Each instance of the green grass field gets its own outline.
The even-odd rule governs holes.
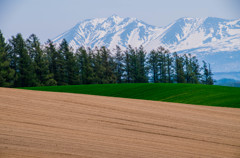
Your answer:
[[[228,107],[240,108],[240,88],[209,85],[179,84],[155,83],[157,84],[149,83],[140,83],[138,84],[107,84],[85,85],[63,86],[36,87],[26,87],[20,89],[38,90],[43,91],[62,92],[75,93],[96,95],[116,97],[128,98],[149,100],[170,102],[183,103],[201,105],[215,106]]]

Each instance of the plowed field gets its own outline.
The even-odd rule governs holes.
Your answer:
[[[19,157],[30,158],[82,158],[145,158],[180,157],[184,158],[193,157],[213,157],[240,158],[240,109],[234,108],[230,108],[203,106],[132,99],[116,98],[90,95],[35,91],[15,89],[0,88],[0,158],[15,158]]]

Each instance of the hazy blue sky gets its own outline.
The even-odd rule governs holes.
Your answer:
[[[27,38],[31,33],[35,33],[44,43],[49,38],[51,39],[74,26],[78,22],[85,19],[104,17],[107,17],[116,14],[122,17],[135,17],[146,22],[146,23],[157,26],[164,26],[181,17],[207,17],[209,16],[230,19],[236,19],[240,18],[240,0],[0,0],[0,28],[6,38],[9,38],[17,33],[22,33]]]

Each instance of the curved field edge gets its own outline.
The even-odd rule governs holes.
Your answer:
[[[151,83],[136,83],[132,84],[106,84],[78,85],[56,86],[31,87],[20,88],[20,89],[37,90],[42,91],[61,92],[87,94],[105,96],[118,97],[127,98],[148,100],[181,103],[212,106],[227,107],[240,108],[240,88],[233,87],[229,87],[210,85],[184,84]]]

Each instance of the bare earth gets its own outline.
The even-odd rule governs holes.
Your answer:
[[[211,157],[240,158],[240,109],[202,106],[141,100],[106,97],[89,95],[48,92],[46,92],[0,88],[0,158],[14,158],[18,157],[25,158],[33,157],[50,158],[125,158],[141,158],[180,157],[184,158],[193,157]]]

